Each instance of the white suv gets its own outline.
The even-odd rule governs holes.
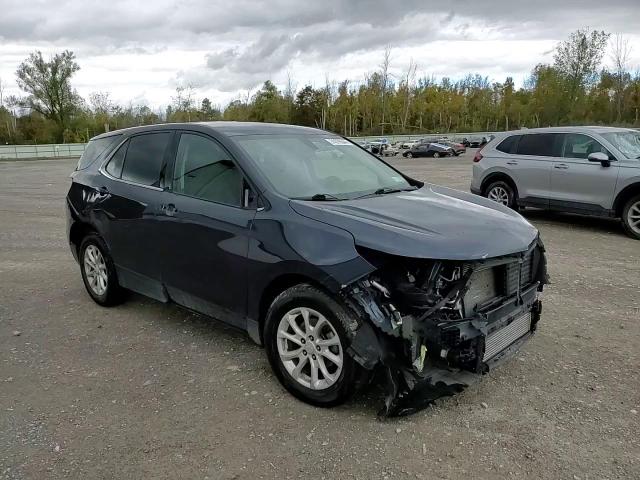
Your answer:
[[[559,127],[515,131],[499,134],[475,155],[471,191],[513,208],[527,206],[582,214],[621,218],[626,231],[632,237],[640,240],[640,132],[636,130],[606,127]]]

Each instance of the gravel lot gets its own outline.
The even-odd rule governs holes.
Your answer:
[[[19,479],[68,478],[313,479],[498,478],[640,478],[640,242],[625,237],[618,222],[531,211],[524,213],[541,231],[547,247],[552,284],[544,291],[544,311],[538,334],[514,359],[459,396],[438,401],[436,405],[408,418],[383,421],[375,419],[382,392],[372,387],[345,406],[325,411],[302,404],[284,391],[271,373],[263,351],[241,333],[173,306],[132,295],[127,303],[114,309],[99,308],[85,292],[79,272],[66,244],[63,202],[74,160],[0,162],[0,478]],[[468,191],[472,153],[456,159],[394,159],[390,162],[418,178]]]

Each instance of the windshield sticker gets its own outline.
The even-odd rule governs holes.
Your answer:
[[[353,144],[347,140],[346,139],[338,138],[326,138],[325,140],[332,145],[337,146],[352,146]]]

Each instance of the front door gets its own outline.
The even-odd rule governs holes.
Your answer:
[[[550,207],[552,208],[583,213],[597,213],[606,214],[612,204],[619,170],[618,163],[607,149],[596,140],[588,135],[571,133],[563,135],[561,158],[557,158],[553,166],[551,178],[551,196]],[[595,152],[603,152],[611,158],[610,166],[604,166],[599,162],[592,162],[588,160],[588,155]]]
[[[255,210],[243,207],[244,180],[242,174],[227,151],[212,138],[198,133],[185,132],[180,134],[169,190],[163,193],[162,240],[165,246],[165,257],[162,268],[163,281],[171,298],[178,303],[243,328],[246,314],[247,280],[247,249]]]

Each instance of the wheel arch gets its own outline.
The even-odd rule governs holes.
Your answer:
[[[96,228],[90,224],[86,222],[80,221],[75,221],[72,225],[69,231],[69,241],[73,246],[76,253],[76,258],[78,257],[79,253],[80,246],[84,237],[91,233],[99,234]]]
[[[300,273],[284,273],[271,280],[265,287],[261,293],[258,308],[258,316],[257,321],[258,333],[258,338],[253,340],[259,340],[259,344],[264,344],[263,332],[267,313],[269,308],[277,296],[286,290],[296,285],[303,284],[309,284],[331,295],[328,289],[319,282],[311,277]]]
[[[504,172],[500,171],[496,171],[489,174],[483,179],[480,188],[482,196],[486,196],[486,191],[489,185],[497,181],[504,181],[510,185],[514,190],[517,200],[519,197],[519,191],[516,183],[514,179],[508,174]]]
[[[636,182],[625,187],[617,196],[614,202],[613,207],[613,211],[616,217],[621,218],[625,204],[632,198],[640,194],[640,182]]]

